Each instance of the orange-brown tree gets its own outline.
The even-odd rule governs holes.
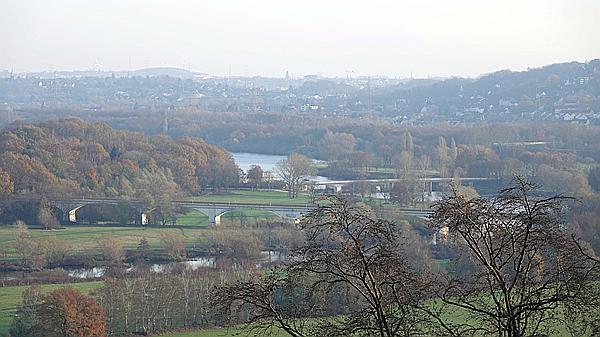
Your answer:
[[[53,337],[104,337],[106,334],[105,329],[104,310],[96,301],[93,297],[86,295],[71,288],[60,288],[43,297],[42,301],[37,307],[36,311],[38,322],[33,328],[38,336]]]

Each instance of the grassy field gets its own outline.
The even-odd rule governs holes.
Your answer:
[[[192,197],[191,199],[195,201],[225,203],[255,203],[269,205],[269,204],[284,205],[302,205],[310,203],[309,196],[305,194],[301,194],[297,199],[289,199],[286,191],[262,190],[255,191],[245,190],[232,190],[224,194],[212,194]]]
[[[240,328],[213,328],[211,329],[204,329],[191,331],[179,332],[167,333],[159,336],[170,337],[233,337],[248,336],[247,332]],[[273,337],[288,337],[289,335],[282,331],[281,333],[270,335]]]
[[[9,329],[16,310],[22,299],[22,292],[29,286],[14,286],[12,287],[0,287],[0,336],[3,336]],[[241,328],[232,327],[230,328],[220,328],[202,329],[190,331],[166,333],[159,336],[170,337],[224,337],[245,336],[248,334]],[[62,284],[42,285],[42,291],[48,292],[61,287],[69,286],[85,293],[89,293],[103,285],[101,281],[95,282],[88,282],[68,284]],[[465,321],[464,313],[460,310],[455,310],[446,318],[450,321],[456,322]],[[567,328],[561,325],[552,336],[563,336],[567,335]],[[280,334],[274,334],[273,337],[280,337],[289,336],[282,331]]]
[[[0,287],[0,336],[3,336],[9,329],[13,318],[19,305],[21,304],[23,291],[30,286],[14,286],[12,287]],[[89,282],[66,284],[55,284],[41,285],[42,290],[45,292],[49,292],[55,289],[69,286],[82,292],[89,293],[96,289],[102,285],[101,280],[96,282]]]
[[[104,238],[110,236],[118,241],[127,249],[135,248],[140,240],[144,238],[148,240],[152,249],[161,249],[160,238],[163,233],[172,233],[183,236],[187,244],[193,244],[207,229],[209,223],[207,216],[199,211],[193,210],[177,218],[176,223],[187,227],[183,228],[128,226],[102,225],[68,225],[61,229],[47,231],[35,228],[30,229],[31,238],[53,238],[68,244],[74,252],[97,252],[100,241]],[[216,194],[194,197],[193,200],[211,202],[231,202],[291,205],[305,204],[309,202],[308,195],[302,195],[296,199],[289,199],[285,191],[262,191],[234,190],[226,194]],[[241,209],[229,212],[223,215],[221,219],[223,225],[238,225],[242,223],[246,225],[252,225],[263,220],[272,220],[278,218],[273,213],[249,209]],[[0,258],[11,258],[14,254],[13,226],[0,226]]]
[[[233,328],[222,328],[202,329],[191,331],[167,333],[159,336],[170,337],[231,337],[250,336],[247,331],[245,331],[241,328],[231,327]],[[561,325],[549,336],[556,337],[568,336],[570,335],[566,326]],[[465,317],[455,312],[454,312],[448,316],[449,321],[458,322],[464,321]],[[289,337],[289,335],[283,331],[270,336],[274,337]]]
[[[168,233],[182,236],[187,244],[191,246],[208,231],[208,217],[199,211],[193,210],[177,218],[176,223],[186,228],[151,226],[147,227],[141,226],[87,225],[67,225],[61,229],[51,230],[42,230],[35,227],[30,229],[30,236],[35,239],[44,238],[55,239],[68,245],[73,252],[84,253],[96,253],[102,240],[107,237],[111,237],[120,243],[127,249],[135,249],[141,239],[145,238],[149,242],[151,249],[162,249],[160,239],[163,234]],[[252,226],[262,221],[272,221],[280,218],[269,212],[251,209],[238,209],[226,213],[220,218],[223,226],[234,225]],[[258,195],[263,195],[263,200],[269,200],[274,203],[290,202],[285,192],[275,192],[271,191],[263,192],[236,191],[231,195],[214,195],[205,198],[212,201],[224,201],[233,202],[237,200],[248,202],[257,202]],[[14,226],[0,226],[0,258],[14,258]],[[302,198],[303,202],[308,200]]]
[[[191,226],[207,227],[209,224],[208,216],[201,212],[196,210],[193,210],[181,216],[176,219],[176,224],[180,225]]]
[[[141,239],[145,238],[149,241],[151,248],[155,249],[162,248],[160,241],[162,233],[171,233],[183,236],[186,243],[191,244],[197,241],[198,237],[204,234],[207,229],[200,226],[197,228],[184,228],[125,226],[121,227],[113,226],[101,226],[69,225],[62,229],[52,230],[30,229],[30,234],[32,238],[54,238],[67,244],[76,252],[93,252],[97,250],[102,239],[110,236],[121,243],[127,249],[135,248]],[[0,227],[0,247],[4,248],[1,253],[9,257],[14,254],[14,243],[13,234],[14,228],[11,226]]]
[[[221,217],[221,224],[224,226],[253,226],[259,223],[267,221],[271,221],[282,220],[279,216],[267,211],[256,210],[250,209],[237,209],[226,213]]]

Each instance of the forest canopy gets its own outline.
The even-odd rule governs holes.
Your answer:
[[[3,190],[21,195],[26,194],[51,195],[56,193],[71,195],[83,195],[131,198],[136,191],[135,184],[148,171],[167,171],[179,188],[186,193],[196,193],[203,189],[212,188],[216,189],[225,188],[237,181],[238,169],[229,153],[220,147],[205,143],[201,138],[185,137],[177,140],[165,135],[146,136],[142,133],[114,130],[103,123],[90,123],[74,118],[45,122],[37,124],[17,124],[3,130],[0,135],[0,168]]]

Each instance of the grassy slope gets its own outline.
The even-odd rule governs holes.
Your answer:
[[[14,286],[12,287],[0,287],[0,336],[7,332],[10,327],[12,320],[12,318],[16,312],[17,307],[21,304],[23,291],[29,287],[27,286]],[[88,294],[102,285],[102,281],[97,281],[95,282],[87,282],[67,284],[53,284],[41,285],[42,290],[45,292],[49,292],[55,289],[69,286]]]
[[[180,332],[167,333],[159,336],[168,337],[218,337],[251,336],[247,332],[240,328],[213,328],[211,329],[201,329],[192,331]],[[564,326],[560,326],[549,336],[556,337],[569,336],[568,329]],[[465,317],[456,313],[452,313],[449,318],[450,321],[458,322],[466,318]],[[288,337],[290,336],[286,333],[282,331],[279,333],[271,335],[273,337]]]
[[[195,331],[177,332],[165,334],[159,336],[170,337],[226,337],[241,336],[244,334],[241,330],[233,328],[229,329],[223,328],[213,328],[215,329],[197,330]]]
[[[203,329],[191,331],[181,332],[176,332],[164,334],[159,336],[168,337],[233,337],[248,336],[249,334],[241,328],[214,328],[210,329]],[[271,335],[273,337],[288,337],[289,335],[282,331],[279,333]]]
[[[193,210],[183,215],[179,216],[176,220],[177,225],[194,226],[207,227],[209,223],[208,218],[205,214],[197,210]]]

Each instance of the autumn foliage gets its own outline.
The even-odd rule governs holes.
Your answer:
[[[38,324],[33,328],[40,336],[53,337],[103,337],[106,335],[104,317],[104,310],[96,301],[93,297],[83,294],[71,288],[62,288],[54,291],[44,297],[42,302],[37,308],[37,312]]]
[[[15,125],[0,132],[0,177],[3,191],[22,194],[27,193],[45,194],[56,193],[117,197],[124,193],[136,193],[127,187],[135,186],[135,181],[141,177],[144,170],[154,171],[158,169],[170,171],[176,184],[185,192],[193,193],[203,188],[224,188],[237,181],[237,167],[228,152],[218,146],[210,145],[198,138],[185,137],[177,141],[167,136],[158,136],[148,137],[140,133],[114,130],[102,123],[89,123],[78,119],[73,118],[57,121],[49,121],[35,125],[25,124]]]

